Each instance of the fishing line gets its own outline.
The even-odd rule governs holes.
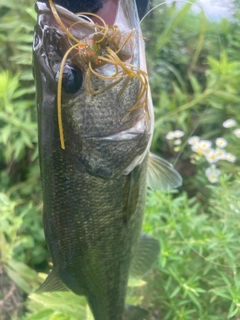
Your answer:
[[[219,263],[212,261],[212,259],[207,257],[202,254],[190,244],[188,238],[187,240],[178,226],[178,222],[176,217],[174,216],[173,211],[171,208],[171,205],[169,205],[169,209],[172,217],[176,223],[175,222],[176,228],[176,230],[179,234],[183,240],[191,249],[194,252],[199,256],[205,260],[215,265],[222,267],[230,268],[232,266],[228,265]],[[191,132],[188,136],[188,137],[182,146],[180,151],[177,156],[174,162],[174,166],[176,165],[185,148],[188,143],[188,139],[192,136],[200,124],[201,120],[207,113],[210,107],[209,103],[205,108],[201,115],[201,117],[194,126]],[[222,48],[220,36],[218,31],[217,26],[214,26],[215,30],[215,36],[217,36],[217,40],[219,44],[219,65],[217,73],[216,72],[217,75],[215,83],[210,87],[214,91],[215,86],[216,87],[220,80],[221,74],[220,75],[221,65],[221,58]],[[188,3],[199,7],[204,14],[207,19],[211,22],[213,23],[213,21],[205,11],[203,7],[198,3],[189,1],[179,1],[175,0],[171,4],[174,2],[181,3]],[[141,20],[139,24],[141,24],[143,21],[151,12],[165,4],[166,4],[170,3],[166,1],[162,3],[155,6],[147,12]],[[176,110],[175,113],[181,112],[182,111],[186,109],[179,109],[181,110]],[[169,200],[169,204],[171,203],[170,198],[170,194],[168,191]],[[207,33],[205,30],[204,37],[205,39],[207,34]],[[209,255],[211,255],[211,248],[209,251]],[[201,38],[201,34],[200,32],[200,36]]]
[[[191,132],[188,137],[188,138],[185,142],[182,147],[182,149],[177,156],[174,162],[174,167],[179,159],[179,158],[183,152],[184,149],[187,144],[187,141],[193,134],[196,130],[199,125],[200,119],[197,124],[196,124]],[[204,9],[199,3],[191,2],[193,1],[175,0],[176,1],[173,0],[171,4],[174,2],[179,3],[188,3],[193,5],[197,5],[204,13],[207,18],[212,22],[214,21],[210,18],[210,17],[204,10]],[[140,25],[143,21],[151,12],[160,7],[166,4],[168,4],[170,3],[166,1],[162,3],[155,6],[146,13],[141,20],[139,24]],[[220,36],[216,27],[216,34],[218,38],[220,53],[221,56],[221,41]],[[220,60],[219,62],[219,67],[218,78],[217,78],[215,86],[216,86],[220,78]],[[207,105],[202,113],[202,118],[205,113],[206,113],[208,108],[209,108],[209,105]]]
[[[78,16],[76,17],[83,18],[85,20],[86,20],[93,25],[94,25],[94,24],[93,20],[89,17],[85,15],[84,15],[81,13],[75,15]],[[95,32],[97,32],[97,30],[95,27]]]
[[[146,13],[142,18],[139,23],[139,27],[140,25],[147,16],[153,11],[159,7],[164,6],[162,5],[167,4],[167,1],[164,2],[155,6]]]

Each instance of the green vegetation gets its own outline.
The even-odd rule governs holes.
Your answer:
[[[240,45],[240,12],[234,10],[234,20],[209,21],[203,13],[194,14],[189,3],[179,9],[176,5],[159,7],[144,21],[143,32],[145,36],[151,88],[155,109],[155,131],[152,150],[176,165],[184,180],[182,188],[171,193],[148,191],[146,214],[143,228],[147,234],[151,234],[162,243],[159,260],[149,274],[142,280],[130,279],[127,303],[138,304],[151,311],[152,319],[171,320],[223,320],[240,318],[240,279],[239,275],[240,259],[240,69],[239,55]],[[57,293],[40,295],[32,294],[52,266],[43,235],[41,212],[42,207],[37,145],[37,129],[34,97],[35,93],[31,68],[31,52],[33,29],[36,17],[33,0],[1,0],[0,5],[0,210],[0,319],[43,320],[91,320],[92,316],[84,298],[68,293]]]

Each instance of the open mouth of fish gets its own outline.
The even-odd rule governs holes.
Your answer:
[[[124,0],[104,0],[102,4],[98,10],[89,11],[85,12],[85,6],[79,7],[82,9],[75,13],[71,10],[71,4],[74,0],[69,1],[70,4],[68,9],[61,3],[65,0],[57,0],[53,2],[58,12],[65,21],[69,20],[70,21],[77,21],[78,13],[84,12],[87,16],[87,12],[89,12],[89,16],[93,22],[96,22],[102,26],[102,22],[98,18],[93,16],[92,13],[93,13],[103,19],[108,26],[116,25],[123,31],[129,31],[132,29],[137,27],[137,22],[139,25],[139,20],[137,14],[137,10],[131,9],[136,6],[135,0],[128,1]],[[136,16],[132,20],[133,14],[127,11],[135,11]],[[92,4],[96,1],[91,1]],[[128,4],[131,3],[131,5]]]
[[[117,24],[116,18],[119,10],[122,8],[126,7],[125,2],[127,2],[128,1],[118,0],[91,0],[87,1],[79,0],[71,0],[67,1],[63,0],[58,0],[54,1],[56,7],[61,6],[65,8],[70,12],[74,14],[74,13],[81,12],[86,12],[93,13],[97,15],[103,19],[109,26],[112,25]],[[93,19],[93,21],[95,20],[97,19]],[[98,23],[100,22],[98,19]],[[124,23],[124,21],[121,22]]]
[[[105,0],[103,3],[103,7],[99,9],[96,13],[99,16],[109,25],[111,25],[115,24],[115,21],[119,5],[119,0]]]

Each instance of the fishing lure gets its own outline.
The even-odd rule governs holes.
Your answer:
[[[134,105],[121,120],[124,121],[132,111],[143,107],[150,120],[150,114],[148,108],[148,82],[147,73],[127,61],[131,60],[131,51],[125,50],[125,47],[135,35],[135,29],[131,30],[126,36],[120,31],[118,26],[108,26],[102,18],[93,13],[82,12],[75,15],[85,18],[85,20],[73,23],[69,28],[66,27],[59,16],[56,8],[54,5],[52,0],[49,0],[50,7],[55,18],[60,27],[66,34],[69,41],[70,47],[66,52],[62,60],[59,72],[58,83],[57,97],[58,119],[58,123],[60,139],[62,149],[65,149],[64,135],[63,130],[61,106],[62,87],[64,67],[70,53],[75,50],[77,57],[86,72],[84,84],[84,88],[89,94],[96,95],[101,93],[125,79],[124,85],[119,95],[121,95],[127,86],[129,79],[136,78],[139,82],[139,91],[137,99]],[[75,37],[71,31],[76,24],[81,25],[90,25],[95,29],[95,33],[80,40]],[[109,85],[97,90],[93,90],[91,87],[91,75],[110,81]],[[115,68],[115,73],[110,76],[103,75],[95,70],[100,66],[107,63],[112,64]],[[95,23],[88,17],[89,15],[100,21],[102,25]]]

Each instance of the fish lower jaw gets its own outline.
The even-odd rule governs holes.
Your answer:
[[[137,138],[140,135],[148,133],[148,130],[150,135],[149,125],[148,127],[148,120],[146,115],[144,115],[134,126],[128,129],[121,131],[116,132],[116,129],[114,133],[109,133],[108,135],[100,136],[95,136],[87,135],[86,138],[95,138],[101,141],[118,141],[133,140]]]

